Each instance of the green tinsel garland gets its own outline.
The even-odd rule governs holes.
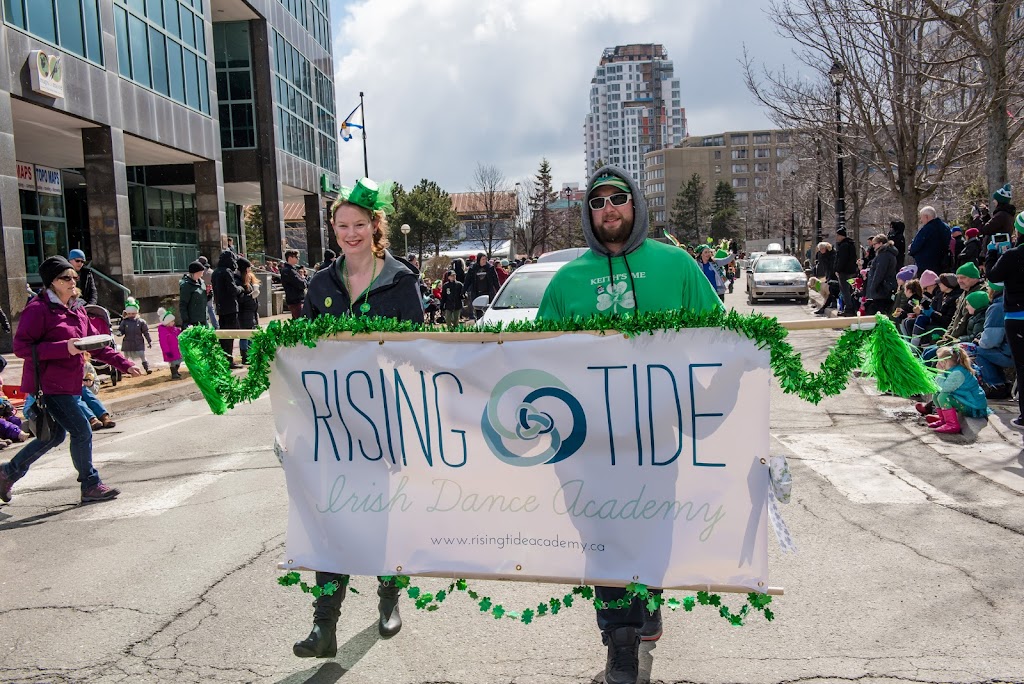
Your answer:
[[[852,371],[863,363],[867,371],[876,376],[880,390],[907,397],[936,391],[932,375],[923,365],[887,317],[878,314],[873,330],[848,330],[843,332],[816,374],[805,370],[800,356],[785,339],[789,332],[775,319],[758,314],[718,311],[707,313],[672,311],[652,312],[624,318],[603,316],[565,321],[533,321],[481,327],[461,326],[450,334],[456,335],[461,332],[512,333],[597,331],[615,330],[631,337],[666,330],[716,327],[734,331],[769,349],[771,369],[783,390],[815,404],[825,397],[837,395],[845,388]],[[219,415],[238,404],[255,400],[269,388],[270,367],[278,348],[304,345],[311,348],[324,338],[341,333],[353,334],[439,332],[436,328],[383,318],[322,316],[314,320],[273,321],[253,335],[248,353],[249,371],[243,378],[234,377],[213,328],[194,326],[181,333],[180,344],[183,359],[213,412]]]
[[[448,586],[430,594],[413,585],[408,575],[382,577],[383,581],[392,582],[405,591],[418,610],[437,611],[443,601],[457,591],[465,592],[470,599],[477,602],[480,611],[491,615],[496,619],[507,618],[530,625],[536,618],[557,614],[564,608],[572,608],[577,596],[592,603],[596,609],[620,609],[628,607],[634,599],[640,600],[648,612],[653,613],[663,606],[674,611],[681,608],[690,613],[697,604],[716,607],[720,616],[734,626],[742,626],[750,611],[761,612],[768,621],[774,620],[774,614],[768,606],[772,600],[770,595],[751,592],[747,594],[745,604],[735,613],[723,603],[720,595],[703,591],[679,600],[651,592],[645,584],[631,583],[626,586],[623,598],[609,602],[597,599],[593,588],[585,586],[574,587],[571,592],[560,597],[556,596],[540,603],[535,607],[526,608],[520,611],[512,611],[471,589],[465,579],[455,579]],[[278,578],[278,583],[283,586],[299,586],[303,592],[318,597],[322,595],[332,595],[341,587],[335,582],[329,582],[324,585],[309,585],[301,580],[299,573],[292,571]],[[348,590],[358,594],[349,583]]]

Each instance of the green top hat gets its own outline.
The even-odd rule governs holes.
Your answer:
[[[358,180],[354,187],[342,186],[339,191],[338,198],[332,207],[332,214],[341,203],[346,202],[374,211],[381,210],[386,214],[391,214],[395,210],[393,197],[394,183],[390,181],[385,181],[379,184],[365,177]]]

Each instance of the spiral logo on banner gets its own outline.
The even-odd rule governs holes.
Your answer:
[[[495,385],[483,414],[481,423],[483,438],[496,457],[503,462],[518,467],[553,464],[566,459],[580,449],[586,438],[586,419],[581,404],[569,392],[564,383],[550,373],[534,369],[523,369],[508,374]],[[571,419],[571,426],[557,425],[551,414],[538,408],[536,402],[552,399],[563,402]],[[529,389],[512,414],[499,415],[501,399],[512,389],[523,387]],[[507,447],[514,442],[531,442],[537,440],[547,440],[547,447],[539,454],[526,456],[515,453]],[[503,415],[508,421],[502,421]]]

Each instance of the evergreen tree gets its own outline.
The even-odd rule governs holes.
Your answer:
[[[706,185],[699,174],[694,173],[691,177],[680,189],[676,197],[669,220],[671,228],[677,232],[681,241],[685,244],[691,246],[703,241],[702,233],[707,229],[703,222],[707,212]]]
[[[725,181],[719,181],[715,188],[712,203],[712,219],[711,223],[713,236],[717,238],[734,238],[738,236],[738,221],[739,215],[735,192],[731,186]]]
[[[548,241],[555,227],[555,222],[549,205],[557,199],[557,194],[553,191],[552,182],[551,167],[547,159],[543,157],[534,181],[534,188],[529,197],[532,215],[531,224],[524,238],[524,244],[527,256],[533,256],[538,248],[541,252],[546,251]]]
[[[248,206],[244,214],[244,228],[246,240],[245,245],[247,253],[265,252],[264,221],[262,211],[262,206],[258,204]]]
[[[404,245],[405,239],[400,230],[402,224],[408,224],[411,230],[408,236],[411,251],[416,252],[422,261],[424,254],[432,253],[436,255],[455,240],[455,234],[458,223],[458,217],[453,208],[450,195],[435,182],[423,178],[408,194],[399,185],[395,189],[396,212],[389,218],[390,240],[393,245]]]

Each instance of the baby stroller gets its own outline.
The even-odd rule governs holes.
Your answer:
[[[105,334],[110,335],[112,328],[111,319],[108,310],[98,305],[89,304],[85,308],[86,312],[91,324],[94,329],[96,334]],[[117,369],[93,357],[92,363],[98,375],[103,374],[110,376],[112,386],[116,386],[122,376],[121,372]],[[115,342],[111,341],[110,346],[116,351],[117,347]]]

